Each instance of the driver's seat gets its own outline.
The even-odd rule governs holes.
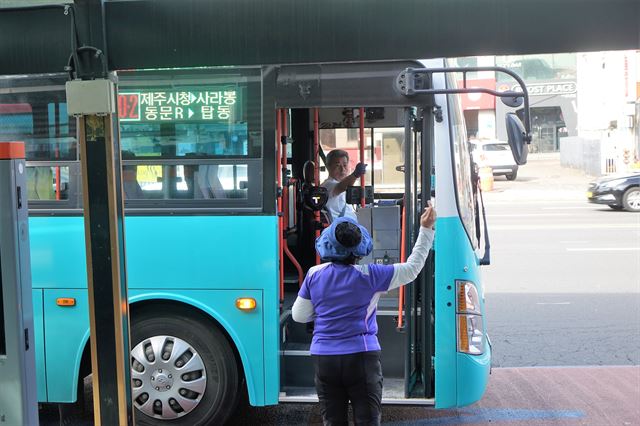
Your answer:
[[[322,212],[328,200],[328,192],[326,188],[321,186],[317,186],[314,178],[315,165],[313,161],[308,161],[304,163],[303,172],[303,183],[301,188],[302,202],[304,208],[314,212],[318,211]]]

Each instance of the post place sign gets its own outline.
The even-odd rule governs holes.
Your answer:
[[[564,81],[560,82],[536,83],[525,83],[530,96],[564,95],[573,94],[577,92],[577,84],[573,81]],[[518,92],[522,92],[518,83],[510,86],[507,84],[501,84],[497,86],[497,91],[501,92],[509,90]]]
[[[118,92],[118,117],[121,122],[195,122],[224,123],[232,123],[241,119],[242,111],[242,103],[241,88],[237,86],[220,86],[216,87],[176,88],[134,90],[124,90]]]

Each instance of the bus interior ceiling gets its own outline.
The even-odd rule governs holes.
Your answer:
[[[285,233],[288,247],[304,272],[317,263],[315,248],[316,231],[324,228],[328,223],[323,214],[319,224],[313,208],[305,204],[304,191],[308,190],[310,184],[318,187],[328,174],[324,160],[330,149],[344,149],[348,152],[351,169],[359,160],[359,108],[318,108],[318,123],[314,126],[314,108],[298,108],[281,110],[287,117],[287,129],[281,132],[287,136],[287,166],[291,179],[289,189],[289,202],[285,204]],[[357,209],[358,221],[370,231],[374,244],[373,253],[359,263],[395,263],[403,260],[402,216],[404,188],[404,177],[398,166],[404,165],[403,159],[405,108],[397,107],[365,108],[364,139],[365,160],[367,164],[366,185],[373,187],[373,202]],[[433,339],[432,309],[420,309],[422,293],[428,290],[416,282],[417,290],[404,296],[398,288],[380,296],[377,314],[385,380],[383,400],[396,401],[408,397],[433,398],[432,385],[425,386],[424,381],[429,380],[421,370],[419,358],[430,359],[433,354],[421,356],[415,333],[426,333],[425,337]],[[289,398],[302,400],[315,397],[312,360],[309,352],[314,324],[298,324],[291,319],[291,309],[301,284],[296,265],[284,255],[284,293],[281,305],[281,392]],[[318,129],[319,156],[317,165],[314,156],[314,127]],[[313,162],[317,169],[318,182],[309,175],[309,162]],[[396,175],[396,179],[387,179],[387,186],[382,173],[386,170]],[[404,309],[405,303],[416,308],[406,317]],[[417,142],[420,135],[419,131],[413,134]],[[411,321],[411,327],[407,329],[407,321]],[[375,183],[380,183],[380,189],[376,188]],[[358,179],[354,185],[361,185]]]

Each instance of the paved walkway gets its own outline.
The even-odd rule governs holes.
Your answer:
[[[601,426],[616,425],[640,425],[640,366],[608,367],[561,367],[505,368],[493,369],[486,394],[480,402],[469,407],[453,410],[437,410],[431,407],[384,406],[382,424],[388,426],[451,425],[504,426],[564,426],[587,425]],[[230,425],[322,425],[318,404],[290,404],[273,407],[256,408],[250,407],[241,410],[231,421]]]
[[[580,170],[560,166],[560,153],[544,153],[542,154],[530,154],[526,165],[520,166],[517,179],[513,181],[508,181],[502,176],[494,177],[494,191],[484,193],[485,199],[490,202],[492,201],[561,200],[571,201],[582,200],[586,201],[586,192],[589,182],[595,180],[594,176],[587,175]]]
[[[383,423],[387,425],[509,425],[517,426],[536,425],[570,426],[575,425],[640,425],[640,367],[636,366],[618,367],[506,368],[493,370],[486,394],[480,402],[468,408],[441,411],[421,409],[427,415],[421,419],[396,420]]]

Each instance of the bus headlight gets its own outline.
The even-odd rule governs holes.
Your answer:
[[[480,304],[480,300],[476,286],[472,282],[466,281],[456,281],[457,291],[457,313],[468,313],[480,315],[482,314]]]
[[[473,315],[457,314],[458,330],[458,351],[461,352],[473,355],[481,355],[484,351],[484,342],[485,338],[484,334],[483,317],[480,315]]]

